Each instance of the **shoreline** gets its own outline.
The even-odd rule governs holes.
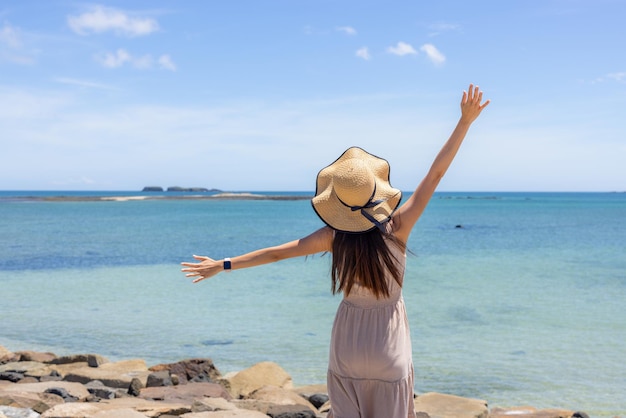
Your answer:
[[[51,418],[60,416],[72,418],[95,416],[102,417],[128,416],[137,417],[181,416],[185,418],[236,417],[326,418],[331,406],[325,384],[318,384],[295,387],[289,373],[276,363],[266,361],[251,365],[246,369],[222,375],[211,358],[184,359],[174,363],[149,365],[141,357],[113,362],[98,354],[77,354],[58,356],[51,352],[23,351],[11,352],[0,344],[0,417],[21,416]],[[414,395],[414,403],[418,418],[505,418],[512,415],[527,418],[590,418],[587,413],[566,409],[538,409],[530,406],[490,407],[487,400],[460,397],[456,395],[430,392]]]
[[[100,196],[96,195],[74,196],[70,195],[40,196],[33,195],[14,197],[0,197],[0,201],[4,200],[28,202],[35,202],[39,201],[50,202],[79,202],[102,201],[122,202],[129,201],[158,200],[276,200],[283,201],[310,200],[313,195],[290,195],[274,194],[238,193],[225,192],[208,195],[179,195],[175,194],[169,195],[143,195],[135,196],[131,195],[127,196],[122,195],[116,196]]]

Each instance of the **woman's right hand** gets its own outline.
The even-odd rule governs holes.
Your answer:
[[[193,283],[196,283],[209,278],[223,271],[223,262],[214,260],[208,257],[193,255],[196,260],[201,260],[198,263],[184,262],[180,264],[187,267],[180,270],[186,273],[186,277],[190,277],[194,278]]]

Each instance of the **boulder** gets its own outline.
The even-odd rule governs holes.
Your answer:
[[[49,352],[21,351],[19,351],[14,354],[20,355],[20,361],[33,361],[43,363],[48,363],[52,361],[58,357],[54,354]]]
[[[435,393],[431,392],[419,396],[414,400],[415,412],[423,412],[432,417],[443,418],[488,418],[488,413],[487,402],[483,400],[470,399],[452,395]]]
[[[150,373],[147,378],[146,387],[172,386],[173,384],[170,372],[165,370],[161,371]]]
[[[190,406],[181,403],[159,402],[133,397],[129,397],[125,398],[119,398],[108,400],[101,400],[97,404],[102,411],[110,411],[122,409],[132,409],[143,414],[144,416],[153,417],[160,417],[166,415],[170,415],[179,416],[185,413],[191,412]]]
[[[41,414],[48,409],[58,404],[64,403],[64,400],[60,396],[49,393],[16,392],[15,392],[0,392],[0,405],[23,409],[29,409]]]
[[[122,409],[116,409],[108,411],[101,411],[95,414],[92,418],[144,418],[147,416],[132,409],[128,408],[124,408]]]
[[[192,412],[210,412],[219,411],[234,410],[238,408],[233,404],[224,398],[219,397],[217,398],[206,398],[198,399],[194,401],[191,407]]]
[[[307,400],[290,390],[277,387],[267,386],[255,391],[248,396],[249,399],[267,402],[276,405],[297,405],[303,407],[312,411],[317,412],[317,408]]]
[[[273,386],[288,389],[293,389],[293,384],[291,376],[277,364],[272,362],[262,362],[256,364],[249,368],[241,371],[230,377],[226,377],[220,381],[227,389],[234,398],[241,398],[246,397],[253,392],[266,386]]]
[[[69,372],[64,378],[64,380],[72,382],[86,383],[93,380],[98,380],[107,386],[115,388],[128,388],[134,378],[139,379],[144,387],[145,386],[149,372],[144,360],[138,359],[130,360],[103,364],[99,367],[80,367]]]
[[[0,406],[0,418],[39,418],[40,414],[32,410],[28,409],[17,408],[9,406]]]
[[[17,373],[21,374],[25,376],[39,377],[49,375],[53,370],[46,364],[40,362],[30,361],[21,361],[17,362],[11,362],[0,365],[0,373],[10,372]]]
[[[202,399],[206,397],[215,398],[223,398],[227,400],[231,399],[230,395],[220,384],[205,382],[199,382],[197,383],[190,383],[186,385],[156,387],[149,387],[142,389],[139,397],[143,399],[152,400],[181,403],[191,405],[195,400]]]
[[[90,418],[102,410],[96,406],[98,404],[84,403],[65,403],[56,405],[41,414],[41,418]]]
[[[35,393],[44,393],[48,390],[53,389],[64,389],[70,397],[71,396],[79,401],[83,401],[89,397],[90,395],[87,389],[81,384],[73,382],[57,381],[52,382],[43,382],[35,383],[15,384],[1,387],[4,393],[22,392]]]
[[[19,355],[16,354],[10,351],[4,347],[0,345],[0,364],[3,364],[8,362],[12,362],[19,361]]]
[[[242,410],[239,409],[235,410],[222,411],[210,412],[196,412],[188,413],[181,415],[181,418],[268,418],[268,415],[256,411],[248,410]]]
[[[204,381],[217,382],[221,377],[221,373],[215,366],[212,360],[207,358],[199,358],[197,359],[189,359],[175,363],[165,364],[161,364],[150,367],[149,370],[155,372],[167,371],[171,374],[177,376],[180,384],[185,384],[191,381]]]
[[[539,410],[533,407],[527,406],[522,407],[508,408],[493,408],[490,412],[489,418],[508,418],[512,416],[523,418],[570,418],[574,416],[574,411],[555,409],[547,409]]]

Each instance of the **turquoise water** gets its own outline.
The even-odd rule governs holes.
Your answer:
[[[58,354],[96,352],[113,359],[140,357],[153,364],[193,357],[211,357],[223,373],[268,360],[281,364],[299,384],[324,383],[330,330],[339,298],[329,294],[329,257],[318,255],[217,276],[194,286],[180,272],[179,263],[194,253],[220,258],[301,237],[322,225],[306,201],[153,200],[114,202],[45,202],[23,198],[35,193],[1,192],[0,201],[0,344],[12,350],[28,349],[49,350]],[[412,331],[417,393],[434,391],[484,399],[492,406],[532,405],[540,408],[559,407],[583,410],[595,417],[626,415],[626,217],[626,193],[437,193],[412,235],[404,293]]]

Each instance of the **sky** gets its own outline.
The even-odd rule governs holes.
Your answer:
[[[314,191],[317,172],[334,161],[349,146],[359,146],[391,162],[391,184],[408,192],[416,187],[459,120],[461,92],[474,82],[491,102],[471,128],[461,150],[440,185],[440,191],[626,191],[626,37],[624,0],[373,1],[369,0],[156,0],[144,1],[0,0],[0,190],[140,190],[145,186],[205,187],[231,191]]]

